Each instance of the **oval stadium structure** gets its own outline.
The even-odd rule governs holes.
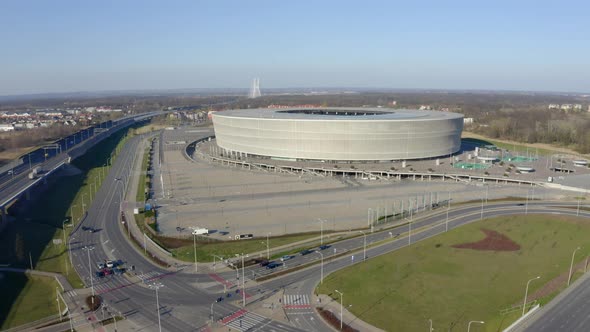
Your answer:
[[[231,110],[214,113],[212,117],[217,145],[230,153],[254,155],[297,160],[368,161],[421,159],[447,155],[457,152],[460,148],[460,139],[463,127],[463,115],[449,112],[372,108],[318,108],[308,109],[294,108],[292,109],[251,109]]]

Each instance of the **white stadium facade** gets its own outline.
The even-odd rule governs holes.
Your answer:
[[[423,159],[449,155],[459,151],[463,126],[463,115],[449,112],[374,108],[326,108],[258,109],[241,109],[216,112],[212,116],[217,145],[229,153],[236,155],[252,155],[293,160],[354,161],[377,161]]]

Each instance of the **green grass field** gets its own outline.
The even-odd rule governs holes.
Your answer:
[[[197,260],[203,262],[213,262],[214,259],[213,255],[220,256],[226,258],[234,257],[235,254],[244,253],[262,252],[266,250],[266,237],[261,237],[248,240],[227,241],[223,242],[216,242],[204,244],[197,244]],[[319,233],[307,233],[276,237],[272,237],[268,240],[271,251],[271,258],[279,257],[292,251],[273,254],[272,248],[285,245],[296,242],[318,237]],[[190,245],[186,245],[172,250],[171,251],[176,258],[186,261],[194,262],[194,248],[191,240]],[[319,238],[317,242],[319,243]]]
[[[386,331],[419,331],[428,329],[428,319],[433,319],[435,331],[465,331],[469,320],[482,320],[487,323],[483,326],[472,326],[472,331],[498,331],[510,325],[518,316],[518,312],[501,316],[500,311],[522,302],[527,280],[539,275],[543,278],[530,284],[529,295],[562,273],[568,273],[572,252],[578,245],[583,247],[576,253],[576,262],[583,261],[590,252],[589,220],[558,216],[529,215],[496,218],[474,223],[421,242],[394,252],[342,270],[328,276],[318,289],[319,293],[328,294],[339,302],[339,297],[335,289],[344,292],[344,304],[358,317]],[[520,250],[511,252],[478,251],[467,249],[454,249],[451,245],[478,241],[484,238],[481,228],[493,229],[504,234],[522,246]],[[545,303],[557,293],[554,293],[539,300]]]
[[[93,198],[95,190],[99,188],[110,167],[109,163],[115,160],[116,156],[113,152],[123,145],[126,138],[125,131],[121,131],[106,139],[79,158],[72,161],[72,165],[81,172],[63,177],[50,177],[45,190],[31,202],[16,202],[18,210],[15,222],[9,224],[0,235],[0,262],[14,267],[29,268],[32,260],[33,269],[61,273],[65,275],[73,287],[80,288],[83,284],[78,275],[70,265],[64,241],[64,230],[67,238],[73,227],[68,227],[73,215],[74,223],[79,222],[84,210],[88,209]],[[3,293],[0,297],[0,307],[12,308],[20,298],[37,298],[42,301],[45,294],[36,287],[28,287],[25,282],[12,284],[11,293]],[[18,310],[12,309],[11,314],[17,316],[23,315],[22,310],[26,306],[15,306]],[[0,310],[0,321],[7,317],[8,311]],[[63,220],[67,220],[65,230],[63,227]]]
[[[7,329],[16,326],[35,321],[58,313],[58,306],[56,300],[56,288],[58,285],[54,278],[34,276],[28,276],[18,273],[2,273],[0,280],[3,296],[15,296],[16,300],[9,307],[4,301],[0,301],[0,311],[3,318],[0,329]],[[61,309],[64,309],[64,303],[60,300]],[[16,292],[18,294],[11,294]]]

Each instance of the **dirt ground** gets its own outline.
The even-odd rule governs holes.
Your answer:
[[[481,231],[487,236],[480,241],[469,243],[458,244],[451,247],[455,248],[468,249],[486,251],[516,251],[520,249],[520,245],[509,238],[505,235],[493,230],[485,229],[482,228]]]

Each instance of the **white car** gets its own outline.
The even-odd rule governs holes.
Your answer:
[[[279,259],[283,262],[288,260],[294,257],[290,255],[286,255],[284,256],[283,256]]]
[[[114,262],[109,260],[109,261],[106,262],[106,267],[111,268],[115,267],[114,266]]]

